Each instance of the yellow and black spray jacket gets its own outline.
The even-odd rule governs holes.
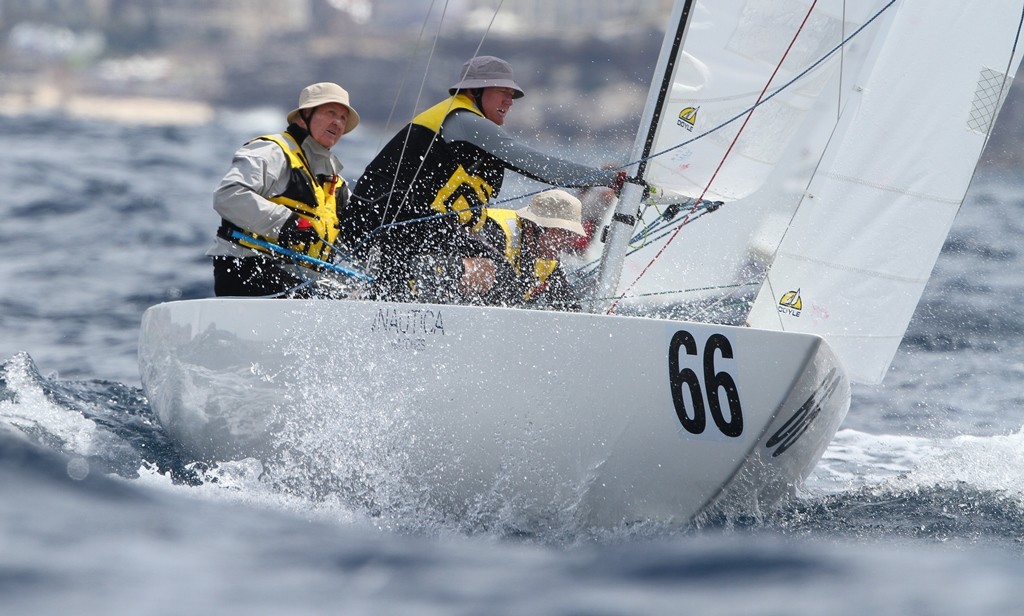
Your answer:
[[[445,119],[454,113],[472,113],[483,117],[469,96],[460,94],[444,100],[418,115],[388,143],[368,166],[356,186],[349,208],[342,213],[342,241],[353,247],[372,235],[374,243],[381,247],[382,258],[390,260],[398,268],[415,255],[428,253],[461,254],[466,232],[480,229],[485,217],[486,204],[500,192],[505,166],[499,158],[467,142],[445,140],[442,129]],[[388,224],[386,233],[378,230]]]
[[[440,173],[435,174],[436,191],[431,190],[428,195],[432,194],[433,198],[429,203],[430,208],[437,213],[456,213],[459,224],[469,227],[471,231],[478,231],[484,223],[486,212],[486,205],[495,192],[494,186],[495,178],[478,167],[477,160],[466,161],[457,156],[440,167]],[[449,114],[457,110],[467,110],[482,117],[482,112],[476,108],[471,99],[466,94],[460,94],[435,105],[414,118],[411,124],[426,128],[434,134],[438,134],[445,119]],[[455,152],[453,146],[439,139],[443,148]],[[503,168],[498,168],[498,183],[503,175]]]

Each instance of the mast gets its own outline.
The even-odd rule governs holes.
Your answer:
[[[686,31],[694,0],[676,0],[674,4],[664,39],[631,155],[630,160],[639,161],[636,177],[643,178],[646,165],[656,134],[664,101],[671,89],[676,60]],[[623,187],[611,221],[607,230],[606,242],[603,250],[595,295],[600,301],[591,303],[591,310],[596,311],[602,310],[616,292],[630,238],[638,220],[639,205],[643,195],[643,188],[638,184],[626,183]]]

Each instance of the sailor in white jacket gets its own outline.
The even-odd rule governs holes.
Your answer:
[[[215,243],[205,254],[213,258],[215,295],[220,296],[262,296],[303,295],[303,282],[311,278],[303,268],[310,267],[308,260],[289,260],[264,246],[268,243],[317,260],[328,261],[338,232],[338,209],[349,199],[350,191],[341,175],[342,163],[330,150],[340,138],[358,126],[360,116],[350,104],[348,93],[337,84],[324,82],[305,87],[300,94],[298,107],[287,114],[288,127],[283,133],[258,137],[243,145],[234,155],[231,167],[214,193],[214,208],[222,219]]]

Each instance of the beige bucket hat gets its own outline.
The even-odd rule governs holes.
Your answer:
[[[533,198],[528,206],[516,211],[519,217],[533,222],[545,228],[559,228],[568,230],[584,237],[586,233],[581,223],[581,216],[582,206],[580,200],[563,190],[557,189],[551,189],[538,194]]]
[[[360,116],[351,105],[348,92],[337,84],[329,82],[320,82],[305,87],[300,93],[298,107],[287,114],[287,122],[290,124],[295,122],[301,110],[314,108],[327,103],[339,103],[348,108],[350,114],[346,125],[345,134],[349,133],[359,124]]]
[[[459,90],[466,90],[489,87],[506,87],[515,90],[514,99],[522,98],[526,92],[514,81],[512,68],[510,64],[502,59],[492,56],[477,56],[464,63],[458,82],[449,88],[449,94],[453,95]]]

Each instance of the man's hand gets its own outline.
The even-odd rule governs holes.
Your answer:
[[[644,187],[644,199],[653,193],[651,185],[641,178],[633,176],[628,176],[624,170],[620,170],[617,174],[615,179],[612,184],[611,188],[614,190],[617,197],[621,197],[621,192],[624,184],[629,183],[638,185]]]
[[[463,273],[459,282],[459,291],[464,297],[481,296],[489,292],[495,284],[496,266],[490,258],[482,257],[464,257],[462,261],[463,265]]]

